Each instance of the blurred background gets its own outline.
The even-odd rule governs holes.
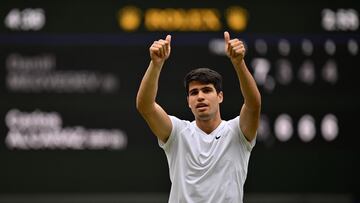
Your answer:
[[[250,1],[182,0],[126,1],[106,0],[100,1],[70,0],[0,0],[0,202],[26,203],[39,202],[132,202],[136,203],[167,202],[170,186],[167,161],[164,152],[157,146],[157,141],[135,108],[135,97],[142,77],[149,63],[148,49],[152,42],[172,34],[172,52],[162,72],[157,100],[169,114],[193,121],[193,116],[187,106],[182,79],[189,70],[199,67],[213,68],[224,76],[224,101],[221,108],[224,120],[237,116],[243,101],[234,69],[224,52],[223,31],[228,30],[233,38],[241,38],[247,45],[246,62],[258,85],[262,95],[262,116],[256,145],[251,156],[245,188],[244,203],[310,203],[314,202],[353,203],[360,202],[359,165],[360,160],[358,120],[360,100],[358,85],[360,63],[359,50],[360,41],[359,22],[360,3],[354,0],[321,1]]]

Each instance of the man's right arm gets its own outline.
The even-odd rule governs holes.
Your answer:
[[[168,35],[165,40],[154,41],[149,50],[150,52],[151,61],[147,70],[141,82],[138,92],[136,100],[136,106],[138,110],[142,116],[146,121],[152,131],[159,139],[165,143],[170,135],[172,128],[172,124],[170,118],[163,108],[155,102],[158,88],[158,83],[162,67],[163,67],[165,60],[169,57],[171,49],[170,44],[172,36]]]

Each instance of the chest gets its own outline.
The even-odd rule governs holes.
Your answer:
[[[223,160],[229,160],[236,159],[237,156],[239,156],[239,140],[237,136],[229,130],[223,129],[213,134],[207,134],[193,130],[182,135],[181,145],[184,146],[183,151],[185,164],[190,166],[201,167],[211,166]]]

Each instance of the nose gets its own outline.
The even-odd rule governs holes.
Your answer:
[[[203,101],[204,99],[204,94],[200,91],[198,94],[197,101]]]

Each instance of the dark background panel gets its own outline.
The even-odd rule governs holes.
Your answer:
[[[305,1],[289,3],[284,1],[261,2],[257,1],[236,2],[202,1],[157,1],[150,4],[138,1],[1,1],[0,6],[0,91],[0,194],[80,193],[169,193],[170,183],[165,153],[157,145],[157,141],[135,108],[135,100],[138,87],[149,63],[148,49],[152,42],[170,33],[173,37],[171,57],[166,63],[161,75],[157,100],[169,114],[193,121],[193,116],[187,106],[182,77],[190,70],[197,67],[210,67],[221,73],[224,78],[224,101],[221,107],[223,119],[230,119],[238,115],[243,101],[236,76],[229,60],[223,55],[213,53],[209,47],[210,41],[224,38],[222,30],[214,32],[149,31],[142,25],[135,32],[125,32],[117,25],[116,16],[119,9],[126,5],[136,6],[144,11],[149,8],[218,8],[221,12],[230,6],[237,5],[247,9],[249,13],[249,25],[243,32],[230,31],[231,35],[245,40],[248,50],[246,61],[253,74],[252,60],[259,58],[267,59],[271,65],[269,75],[276,78],[276,62],[282,58],[291,62],[294,81],[284,86],[277,81],[274,90],[270,92],[259,84],[262,95],[262,113],[268,117],[270,126],[269,133],[270,137],[265,140],[258,140],[251,157],[245,191],[252,193],[320,193],[331,194],[342,193],[359,195],[359,158],[357,126],[360,100],[357,88],[357,69],[360,65],[359,54],[350,55],[347,46],[350,39],[360,43],[359,29],[352,31],[325,31],[321,26],[321,9],[328,8],[335,10],[353,8],[359,13],[359,3],[354,1],[316,2]],[[81,126],[88,129],[120,129],[127,133],[127,147],[120,150],[31,149],[27,150],[9,148],[5,141],[9,130],[6,124],[6,116],[11,108],[30,113],[39,110],[45,112],[57,112],[61,115],[63,127]],[[31,92],[11,90],[6,84],[9,72],[6,62],[12,53],[27,58],[49,54],[56,58],[56,65],[52,71],[92,72],[102,75],[111,75],[118,80],[118,87],[107,92],[102,89],[86,92],[62,92],[49,91]],[[3,21],[8,12],[14,8],[23,9],[28,8],[44,8],[46,15],[46,25],[40,31],[14,31],[5,27]],[[275,119],[285,113],[291,116],[295,134],[288,142],[279,141],[274,130]],[[309,114],[315,119],[316,135],[310,142],[302,142],[297,133],[297,124],[304,114]],[[339,134],[335,140],[328,142],[321,135],[321,121],[329,112],[338,118]],[[298,79],[297,74],[304,60],[313,60],[316,78],[312,85],[305,84]],[[335,84],[329,84],[321,78],[321,70],[328,60],[336,61],[339,78]],[[314,44],[314,53],[309,57],[301,52],[301,41],[308,38]],[[291,53],[285,57],[278,52],[278,42],[285,38],[291,46]],[[267,41],[268,51],[264,56],[256,51],[255,42],[260,39]],[[329,38],[337,45],[334,56],[325,52],[324,45]]]

